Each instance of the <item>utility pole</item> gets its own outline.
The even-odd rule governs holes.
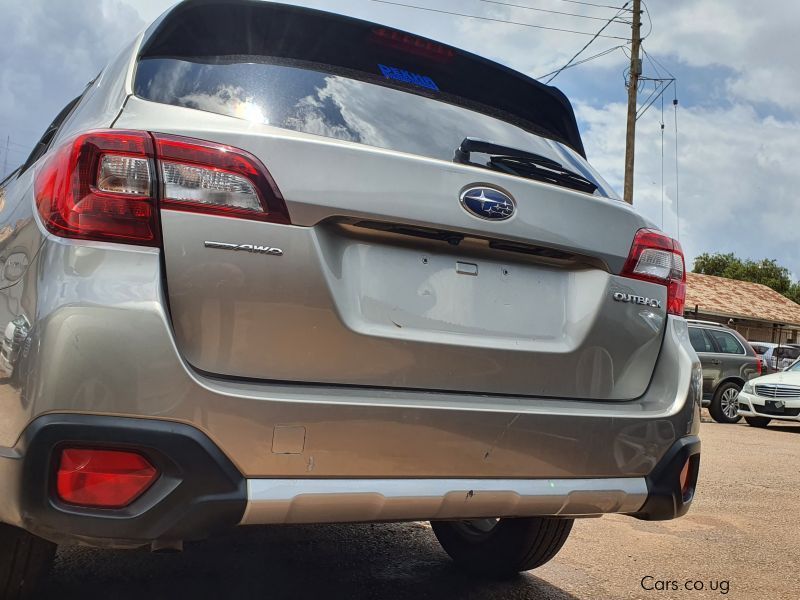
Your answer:
[[[8,159],[10,140],[10,135],[8,135],[7,138],[5,152],[3,168],[2,175],[1,173],[0,178],[4,178],[8,170]]]
[[[632,25],[632,37],[630,75],[628,86],[628,96],[627,119],[625,163],[624,186],[624,201],[633,204],[633,192],[636,118],[637,110],[637,93],[638,83],[642,70],[642,65],[640,57],[641,33],[641,0],[633,0]]]

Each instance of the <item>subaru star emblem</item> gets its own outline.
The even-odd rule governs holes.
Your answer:
[[[496,189],[487,187],[471,187],[462,192],[460,199],[462,206],[473,215],[483,219],[497,221],[505,220],[510,218],[514,214],[515,208],[514,200],[507,194]]]

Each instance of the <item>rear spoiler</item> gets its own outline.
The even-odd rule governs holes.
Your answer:
[[[257,0],[187,0],[164,14],[146,30],[138,58],[188,58],[213,61],[256,57],[321,65],[352,78],[409,91],[409,87],[385,77],[385,65],[394,65],[414,73],[423,65],[425,74],[437,82],[433,90],[415,86],[413,92],[503,119],[537,135],[563,143],[585,157],[585,152],[571,104],[562,92],[500,64],[471,53],[413,34],[391,29],[393,38],[402,40],[399,44],[376,43],[376,34],[385,32],[387,28],[370,22],[323,11]],[[419,46],[437,49],[436,55],[426,57]]]

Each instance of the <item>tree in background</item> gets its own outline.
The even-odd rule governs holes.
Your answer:
[[[793,282],[790,271],[785,267],[781,266],[774,259],[763,259],[759,261],[738,258],[732,253],[725,254],[719,253],[704,253],[695,258],[693,272],[766,285],[776,291],[795,302],[800,303],[800,282]]]

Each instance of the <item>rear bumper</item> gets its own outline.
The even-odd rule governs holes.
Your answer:
[[[642,513],[645,500],[642,486],[678,440],[698,434],[701,372],[683,319],[668,317],[657,365],[646,393],[636,400],[603,402],[541,397],[522,397],[224,380],[199,373],[184,361],[175,345],[163,290],[158,250],[47,239],[22,282],[0,293],[21,299],[0,304],[26,313],[31,328],[9,377],[0,382],[0,521],[21,525],[47,537],[141,543],[158,539],[204,537],[216,527],[242,522],[308,522],[321,520],[326,502],[336,504],[336,511],[322,520],[349,520],[455,518],[463,515],[449,505],[462,494],[483,509],[519,517],[525,514],[585,515],[609,512]],[[198,457],[179,469],[190,474],[195,463],[227,477],[226,487],[208,491],[182,483],[176,489],[204,502],[188,511],[185,498],[146,528],[129,515],[130,530],[99,521],[101,530],[71,526],[101,517],[69,514],[70,522],[45,496],[49,463],[38,458],[38,468],[29,467],[32,455],[45,456],[53,447],[32,453],[36,428],[52,419],[76,427],[93,425],[95,419],[119,419],[142,426],[151,423],[191,440]],[[124,426],[119,434],[98,430],[108,443],[137,443],[137,437],[125,437]],[[275,480],[301,482],[296,498],[272,486]],[[224,518],[194,518],[207,508],[225,505]],[[52,440],[91,440],[74,428]],[[21,485],[25,471],[38,479],[38,488]],[[26,499],[23,489],[38,489],[37,496]],[[353,482],[352,488],[337,488],[339,481]],[[162,457],[173,457],[169,446],[163,446]],[[415,482],[402,488],[397,480]],[[371,481],[387,482],[371,489]]]
[[[520,517],[540,515],[571,517],[597,516],[610,513],[632,513],[638,511],[647,499],[647,486],[644,478],[610,478],[604,479],[391,479],[298,480],[252,479],[247,482],[247,507],[241,524],[441,520],[493,517]]]
[[[0,474],[5,485],[0,518],[58,543],[77,542],[101,546],[122,547],[200,539],[239,524],[323,523],[463,519],[467,518],[544,516],[583,517],[619,512],[646,519],[665,519],[680,516],[687,511],[692,499],[681,492],[677,474],[690,455],[699,457],[699,440],[693,436],[679,439],[648,477],[559,479],[318,479],[245,478],[207,437],[192,427],[165,421],[77,415],[50,415],[39,418],[28,427],[13,455],[0,456]],[[54,467],[60,446],[69,445],[136,450],[146,455],[161,473],[155,484],[126,508],[113,510],[80,508],[62,503],[55,494]],[[697,472],[695,467],[691,487],[693,493]]]
[[[418,390],[239,381],[203,375],[186,363],[176,348],[163,287],[159,251],[48,239],[29,269],[30,276],[20,293],[29,309],[30,332],[12,377],[0,383],[0,452],[13,448],[30,422],[43,415],[71,413],[167,420],[192,426],[208,437],[247,478],[302,478],[517,479],[626,478],[646,476],[677,439],[698,432],[701,374],[684,319],[668,316],[657,364],[645,394],[632,401],[607,401],[434,392]],[[252,352],[280,352],[280,344],[303,344],[302,339],[253,345]],[[570,373],[551,373],[554,378],[570,377]],[[220,336],[221,352],[227,340]]]
[[[135,547],[157,540],[168,541],[201,539],[239,523],[247,502],[246,481],[230,460],[203,434],[191,426],[163,421],[69,414],[65,415],[46,415],[35,420],[25,431],[16,447],[0,456],[0,480],[3,484],[0,505],[0,521],[20,526],[42,537],[58,543],[74,541],[113,547]],[[144,455],[160,471],[159,479],[143,494],[123,509],[90,509],[68,505],[59,500],[55,491],[55,472],[60,450],[63,446],[134,450]]]

